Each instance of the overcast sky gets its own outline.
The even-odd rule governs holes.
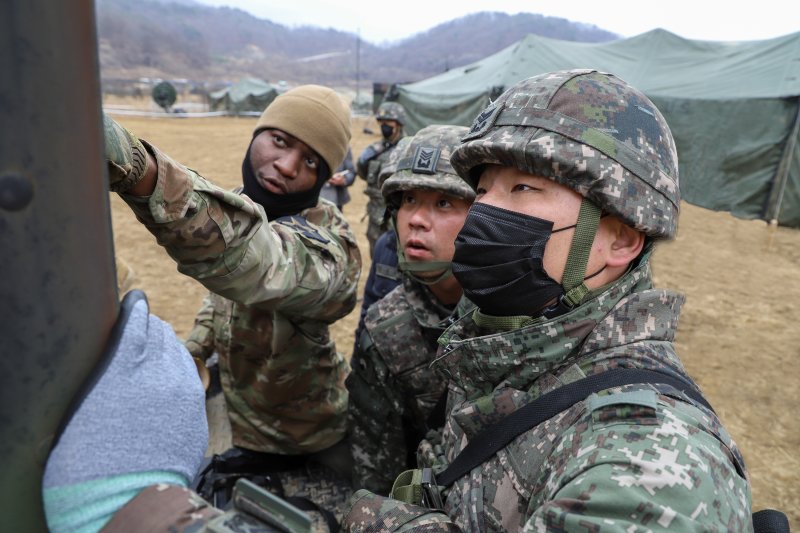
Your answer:
[[[660,27],[687,38],[718,41],[766,39],[800,31],[800,3],[796,0],[760,0],[749,2],[702,0],[649,1],[645,0],[568,0],[540,2],[533,0],[398,0],[391,1],[331,0],[291,0],[284,2],[260,0],[196,0],[207,5],[238,7],[258,17],[289,26],[308,25],[333,28],[359,34],[365,40],[375,44],[399,40],[429,29],[441,23],[472,13],[483,11],[499,11],[514,14],[524,11],[591,24],[626,37],[632,36]]]

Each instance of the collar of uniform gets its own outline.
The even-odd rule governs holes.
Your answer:
[[[554,369],[562,366],[570,359],[581,353],[583,344],[590,336],[596,340],[607,339],[609,345],[615,345],[615,328],[619,326],[611,315],[614,308],[630,295],[648,290],[652,287],[651,269],[647,257],[638,266],[572,311],[555,319],[538,321],[515,330],[489,333],[476,325],[470,312],[448,328],[439,339],[441,348],[435,362],[465,393],[468,400],[488,394],[499,385],[507,385],[519,390],[531,389],[538,378]],[[627,302],[623,311],[626,316],[645,319],[650,311],[644,308],[638,317],[629,306],[640,308],[639,304]],[[644,325],[632,322],[621,326],[641,329]],[[651,308],[650,301],[641,303]],[[660,295],[665,291],[652,291]],[[635,302],[640,302],[642,298],[634,298]],[[641,333],[651,335],[650,330]]]

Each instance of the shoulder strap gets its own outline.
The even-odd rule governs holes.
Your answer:
[[[585,378],[565,385],[545,394],[483,430],[473,438],[443,473],[437,476],[437,486],[446,487],[491,457],[515,438],[524,432],[549,419],[596,392],[623,385],[645,383],[669,385],[681,391],[695,401],[713,412],[712,408],[693,383],[685,379],[655,371],[642,369],[615,369],[592,375]]]

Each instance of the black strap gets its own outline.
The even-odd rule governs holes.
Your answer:
[[[446,409],[448,393],[448,389],[446,387],[439,397],[434,407],[430,413],[426,421],[427,427],[430,429],[436,429],[441,428],[445,425],[447,416]]]
[[[325,521],[328,528],[329,533],[338,533],[341,527],[335,516],[331,511],[320,506],[308,498],[297,496],[284,497],[286,501],[302,511],[315,511],[320,513]]]
[[[199,473],[191,484],[191,488],[216,507],[223,509],[229,507],[236,482],[241,478],[247,479],[303,511],[317,511],[322,515],[331,533],[340,531],[340,526],[333,512],[317,504],[308,498],[300,496],[286,496],[279,473],[304,467],[308,461],[308,455],[283,455],[252,451],[234,446],[221,454],[216,454],[205,460]]]
[[[437,486],[446,487],[487,460],[519,435],[562,412],[596,392],[624,385],[645,383],[669,385],[681,391],[695,401],[713,412],[711,407],[693,383],[685,379],[655,371],[642,369],[614,369],[589,376],[585,378],[565,385],[545,394],[483,430],[471,440],[444,472],[437,477]]]

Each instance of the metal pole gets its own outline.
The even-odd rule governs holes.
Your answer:
[[[789,180],[788,179],[797,139],[800,134],[800,97],[795,98],[796,114],[794,122],[792,127],[780,161],[776,173],[774,182],[767,206],[766,219],[771,226],[778,226],[781,208],[786,186]]]
[[[54,435],[75,394],[96,364],[118,312],[109,201],[103,166],[103,145],[94,4],[92,0],[5,0],[0,3],[0,215],[0,247],[3,257],[0,281],[0,456],[4,459],[0,475],[0,513],[3,531],[46,531],[41,494],[41,479]]]
[[[360,85],[360,29],[357,30],[356,49],[356,96],[355,101],[357,105],[359,101],[360,91],[359,93]]]

